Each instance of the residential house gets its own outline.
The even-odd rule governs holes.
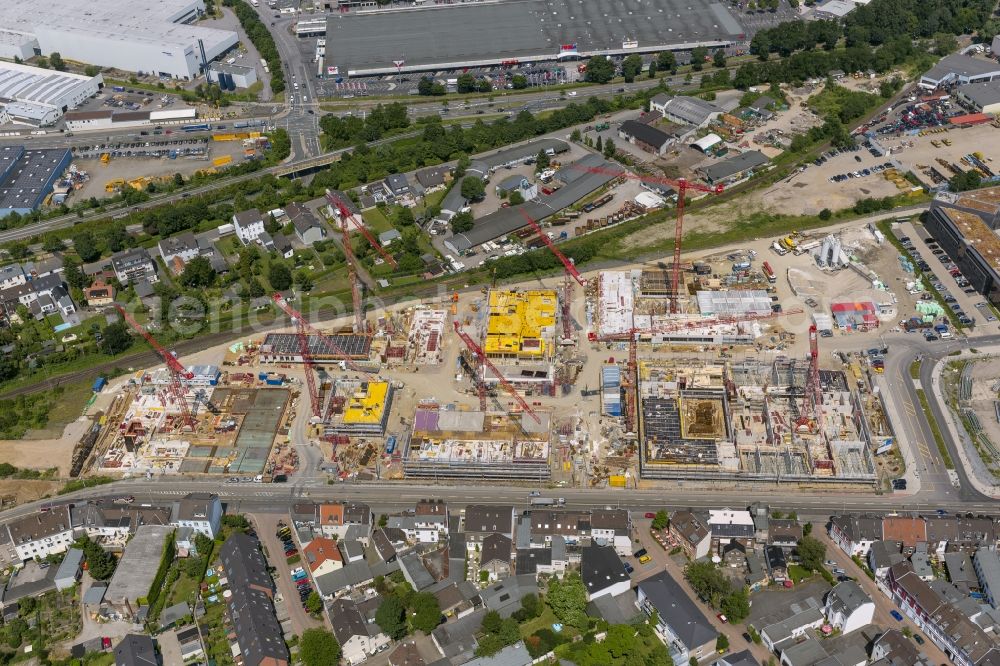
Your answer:
[[[116,253],[111,258],[111,263],[115,276],[121,285],[125,285],[135,282],[157,283],[159,279],[157,273],[156,264],[146,249],[140,247],[126,250]]]
[[[874,639],[871,646],[870,661],[873,666],[933,666],[932,662],[922,653],[918,650],[913,641],[905,636],[901,631],[894,629],[889,629]]]
[[[590,601],[600,596],[609,595],[615,596],[629,591],[631,584],[631,579],[615,549],[609,546],[592,545],[582,548],[581,553],[581,577],[587,593],[587,600]]]
[[[869,568],[875,575],[877,580],[882,580],[890,567],[906,559],[901,552],[901,545],[897,542],[880,540],[874,542],[871,546],[867,556],[867,560]]]
[[[773,544],[765,547],[764,554],[769,574],[772,580],[779,582],[785,581],[788,577],[788,571],[786,553],[782,547]]]
[[[606,545],[612,547],[619,556],[626,557],[632,553],[632,524],[629,512],[624,509],[596,509],[591,512],[591,535],[592,543],[599,545]]]
[[[410,639],[396,644],[396,646],[389,654],[387,659],[389,666],[426,666],[426,662],[421,655],[414,640]]]
[[[983,666],[994,659],[1000,659],[1000,652],[991,636],[947,601],[926,582],[920,579],[913,571],[909,562],[902,562],[890,568],[887,577],[892,598],[903,614],[912,619],[931,641],[947,654],[957,666]]]
[[[747,110],[752,114],[762,120],[767,121],[774,117],[773,109],[777,106],[777,102],[770,96],[764,95],[748,105]]]
[[[824,622],[824,615],[818,607],[805,608],[783,620],[769,624],[760,630],[761,640],[768,650],[776,652],[780,651],[785,647],[794,643],[805,634],[807,630],[819,628]]]
[[[979,585],[978,577],[972,559],[968,553],[964,552],[945,553],[944,560],[949,581],[964,594],[968,594],[973,588],[978,589]]]
[[[182,271],[184,264],[199,256],[200,252],[198,240],[192,232],[188,231],[175,236],[160,240],[158,244],[159,253],[166,266],[171,267],[176,258],[180,260],[178,264]],[[175,269],[175,274],[181,271]]]
[[[311,210],[300,204],[292,202],[284,207],[285,213],[292,222],[296,236],[302,244],[310,247],[315,243],[327,237],[327,229]]]
[[[408,540],[420,543],[436,543],[448,535],[448,511],[446,503],[442,500],[421,500],[416,506],[414,511],[388,517],[387,527],[403,530]]]
[[[397,173],[389,175],[383,182],[386,188],[395,198],[401,198],[411,195],[411,190],[409,182],[406,176],[402,174]]]
[[[530,543],[532,547],[541,548],[551,545],[552,539],[557,536],[562,537],[565,543],[572,545],[578,544],[581,539],[591,536],[592,529],[591,518],[591,513],[586,511],[571,511],[555,509],[536,509],[530,511]]]
[[[294,255],[294,249],[291,243],[285,235],[280,232],[275,232],[271,238],[271,245],[270,250],[275,252],[284,259],[291,259]]]
[[[190,527],[196,532],[213,539],[219,534],[223,510],[220,498],[216,494],[204,492],[195,492],[187,495],[177,503],[172,524],[181,527]]]
[[[848,580],[837,584],[827,595],[824,610],[828,623],[845,635],[871,623],[874,615],[875,605],[871,598],[866,594],[856,582]]]
[[[398,552],[395,546],[388,536],[385,530],[381,528],[376,528],[372,534],[371,542],[371,546],[377,559],[382,562],[391,562],[395,560]]]
[[[292,505],[289,512],[289,517],[293,526],[300,527],[316,527],[319,523],[319,512],[318,505],[312,502],[300,502]]]
[[[529,594],[538,594],[538,587],[536,577],[530,574],[517,574],[485,587],[480,593],[480,597],[486,609],[498,612],[504,618],[509,617],[516,611],[521,608],[523,598]]]
[[[339,539],[337,543],[342,555],[344,562],[347,564],[358,562],[363,562],[365,558],[364,544],[357,540],[351,539]]]
[[[995,550],[983,546],[976,550],[973,560],[974,569],[978,580],[980,589],[988,603],[994,608],[998,608],[1000,601],[1000,557]]]
[[[926,540],[929,553],[933,554],[934,558],[941,561],[950,544],[956,544],[958,540],[958,519],[950,516],[925,517]]]
[[[511,538],[502,534],[494,533],[486,536],[483,540],[480,557],[479,572],[487,572],[491,581],[507,578],[512,572],[512,554],[513,546]]]
[[[442,614],[449,618],[460,618],[472,613],[481,601],[476,590],[471,581],[464,580],[458,583],[451,583],[435,591],[434,595],[438,602]]]
[[[365,560],[355,562],[346,562],[343,567],[318,576],[313,579],[317,592],[326,599],[331,599],[349,593],[354,590],[366,587],[372,583],[376,575]],[[397,563],[393,563],[393,568],[388,567],[380,569],[379,575],[387,575],[400,569]]]
[[[912,516],[886,516],[882,521],[882,539],[886,541],[896,541],[901,544],[904,554],[911,555],[915,550],[917,544],[926,542],[927,538],[926,526],[923,518]]]
[[[301,551],[302,557],[307,565],[311,574],[315,577],[337,570],[344,566],[343,559],[336,541],[325,537],[318,537],[310,541],[307,545],[303,546]]]
[[[54,581],[56,589],[61,591],[73,587],[79,579],[82,572],[83,556],[83,551],[79,548],[69,548],[57,570]]]
[[[451,169],[446,166],[438,166],[436,167],[430,167],[416,172],[415,177],[416,181],[423,189],[425,195],[443,189],[451,181]]]
[[[68,505],[56,505],[48,511],[35,513],[10,521],[6,527],[18,559],[22,561],[36,558],[43,559],[51,554],[64,552],[72,545],[74,538]]]
[[[158,662],[155,645],[151,636],[143,634],[129,633],[114,647],[115,666],[158,666]]]
[[[257,241],[262,234],[265,233],[265,221],[264,216],[257,208],[252,208],[247,210],[235,213],[232,217],[232,223],[236,234],[239,239],[245,246]]]
[[[916,575],[925,581],[930,581],[935,579],[935,573],[928,556],[926,552],[917,551],[910,556],[910,562]],[[921,546],[926,545],[921,543]]]
[[[85,535],[104,544],[116,543],[122,545],[141,525],[171,525],[171,509],[167,507],[143,507],[132,505],[124,505],[106,506],[88,502],[75,504],[70,510],[70,517],[76,538]]]
[[[445,663],[460,664],[467,662],[471,659],[478,644],[475,636],[481,629],[483,619],[487,612],[486,608],[481,608],[476,611],[460,619],[444,623],[433,630],[431,634],[432,642],[446,661]]]
[[[715,653],[715,644],[719,634],[694,602],[665,570],[640,582],[636,588],[636,605],[651,618],[655,614],[657,621],[655,628],[658,637],[665,643],[674,664],[686,664],[692,658],[700,661]]]
[[[0,267],[0,291],[2,291],[16,286],[25,284],[28,280],[28,276],[20,264],[15,263]]]
[[[768,540],[770,521],[770,510],[767,504],[760,502],[756,502],[747,507],[753,521],[755,530],[754,539],[756,543],[762,546],[767,544]]]
[[[753,550],[756,530],[753,519],[749,511],[725,508],[720,510],[710,510],[708,524],[711,534],[712,550],[722,557],[730,549],[735,547],[745,552]]]
[[[115,295],[115,291],[113,286],[108,284],[99,278],[91,285],[83,290],[84,298],[87,303],[90,307],[104,307],[113,304]]]
[[[41,319],[50,314],[59,313],[64,316],[72,315],[76,311],[76,307],[69,295],[68,288],[63,282],[60,274],[50,274],[50,275],[32,280],[24,284],[11,287],[0,292],[0,301],[8,317],[15,314],[18,306],[24,305],[36,319]]]
[[[658,156],[663,156],[675,142],[676,138],[651,125],[634,120],[626,120],[619,126],[618,137],[636,146],[645,151]]]
[[[771,519],[769,524],[768,539],[768,543],[782,549],[787,555],[796,548],[798,543],[803,538],[803,527],[797,520],[783,519]]]
[[[486,537],[493,533],[502,534],[513,540],[515,514],[514,507],[509,505],[468,505],[465,510],[464,529],[467,545],[470,550],[474,548],[476,544],[481,544]]]
[[[344,539],[347,535],[348,529],[353,525],[358,525],[362,531],[363,540],[367,541],[372,529],[373,517],[370,507],[366,504],[354,503],[325,503],[318,506],[318,527],[326,537]]]
[[[667,531],[677,542],[689,558],[695,560],[708,557],[711,549],[711,532],[706,522],[690,511],[675,511],[670,517]]]
[[[204,656],[204,648],[198,626],[189,626],[176,632],[176,637],[180,647],[181,656],[185,663]]]
[[[390,229],[383,232],[378,235],[378,242],[380,246],[385,247],[402,238],[402,234],[396,229]]]
[[[332,601],[328,606],[327,610],[334,635],[341,647],[343,659],[351,666],[362,663],[372,656],[388,648],[391,643],[390,638],[374,623],[369,624],[364,621],[354,602],[343,598]]]
[[[230,595],[227,604],[232,630],[234,658],[246,666],[288,666],[290,661],[281,626],[278,622],[272,602],[273,596],[273,584],[257,539],[238,532],[231,535],[220,548],[220,559],[229,584]]]
[[[829,533],[832,540],[847,554],[852,557],[855,555],[866,556],[872,544],[883,538],[881,518],[865,515],[846,514],[835,516],[831,519]]]
[[[963,551],[971,553],[982,545],[995,545],[997,532],[996,527],[992,519],[984,517],[970,518],[957,518],[957,524],[958,533],[955,542],[949,544],[947,551]]]

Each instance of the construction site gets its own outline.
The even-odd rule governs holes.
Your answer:
[[[352,279],[352,319],[315,326],[278,293],[272,303],[288,316],[292,328],[233,343],[216,356],[177,359],[123,311],[126,321],[158,351],[166,366],[134,375],[76,458],[80,468],[104,473],[212,475],[266,481],[303,473],[299,463],[311,447],[321,453],[321,464],[307,471],[344,480],[460,479],[592,487],[653,487],[665,481],[790,483],[870,490],[897,470],[880,465],[888,431],[877,397],[868,390],[877,363],[845,357],[821,362],[819,339],[833,335],[863,334],[887,315],[879,307],[896,299],[863,280],[864,267],[840,273],[863,244],[856,229],[813,241],[798,237],[795,254],[760,259],[768,244],[702,256],[692,263],[664,262],[582,276],[532,220],[526,220],[565,267],[563,275],[533,280],[530,287],[498,286],[447,294],[365,316],[361,281]],[[357,232],[381,252],[386,252],[341,201],[329,194],[348,248]],[[859,320],[834,316],[840,303],[873,303]],[[823,282],[861,291],[808,291]],[[346,258],[352,271],[359,270],[351,249]]]

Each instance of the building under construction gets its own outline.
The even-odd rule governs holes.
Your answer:
[[[483,350],[493,360],[542,361],[549,359],[553,353],[558,299],[555,290],[534,290],[518,291],[493,289],[488,294],[488,313]]]
[[[356,436],[381,436],[385,434],[392,405],[395,388],[390,382],[381,381],[338,380],[334,383],[330,407],[331,419],[326,425],[326,435],[334,434]]]
[[[539,424],[527,413],[513,414],[454,409],[454,405],[444,408],[436,404],[419,406],[415,412],[410,439],[404,450],[403,467],[406,477],[533,481],[542,481],[550,478],[549,450],[550,414],[538,411]]]
[[[315,363],[334,362],[349,359],[355,361],[368,361],[372,354],[372,337],[367,335],[347,334],[336,334],[327,336],[307,335],[309,353]],[[293,333],[268,333],[259,348],[259,363],[303,363],[299,336]]]
[[[769,364],[752,361],[736,364],[692,362],[685,364],[660,361],[639,363],[639,425],[642,442],[640,472],[644,479],[678,479],[780,481],[807,484],[847,483],[870,486],[876,479],[871,438],[861,396],[850,388],[845,375],[838,371],[820,371],[819,379],[822,401],[818,411],[807,400],[810,369],[809,360],[781,358]]]

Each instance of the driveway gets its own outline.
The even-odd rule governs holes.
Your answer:
[[[838,567],[843,569],[849,577],[855,578],[864,591],[871,597],[876,605],[872,623],[881,627],[901,629],[906,626],[914,633],[919,633],[926,639],[923,646],[914,645],[931,659],[932,663],[946,664],[952,662],[910,619],[900,612],[904,619],[902,623],[891,617],[890,612],[898,609],[890,598],[886,596],[858,565],[837,546],[824,531],[824,525],[814,524],[812,535],[821,541],[826,547],[826,559],[836,562]]]
[[[632,579],[634,584],[653,576],[664,570],[677,581],[685,592],[705,615],[717,632],[727,635],[731,652],[738,652],[748,648],[760,664],[766,663],[769,657],[773,656],[764,646],[754,644],[743,637],[744,626],[720,622],[712,608],[701,602],[684,577],[683,566],[677,564],[650,534],[651,519],[634,519],[635,527],[641,547],[645,548],[653,560],[645,565],[639,564],[636,558],[627,558],[636,569]]]
[[[284,547],[276,535],[278,521],[284,519],[287,524],[287,514],[271,514],[259,513],[249,515],[256,528],[257,534],[264,547],[270,562],[275,568],[278,575],[276,580],[278,592],[283,598],[291,620],[292,632],[300,637],[306,629],[319,627],[323,627],[323,622],[312,618],[302,607],[299,601],[299,595],[291,579],[290,569],[283,559]]]

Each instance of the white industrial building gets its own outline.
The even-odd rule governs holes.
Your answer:
[[[50,125],[57,121],[65,112],[76,107],[98,93],[103,85],[103,77],[99,74],[93,77],[7,62],[0,62],[0,99],[5,100],[4,105],[10,121],[18,121],[39,125]]]
[[[209,82],[221,85],[225,81],[231,78],[234,88],[248,88],[252,85],[257,82],[258,78],[255,67],[224,63],[212,63],[206,73],[207,78]]]
[[[204,0],[159,0],[155,2],[127,2],[123,0],[89,0],[84,6],[69,0],[50,0],[40,3],[35,0],[4,0],[0,5],[0,56],[12,58],[16,55],[23,58],[28,49],[47,55],[57,51],[64,59],[127,71],[188,80],[200,74],[202,64],[213,60],[235,46],[240,41],[236,32],[192,25],[205,11]]]

